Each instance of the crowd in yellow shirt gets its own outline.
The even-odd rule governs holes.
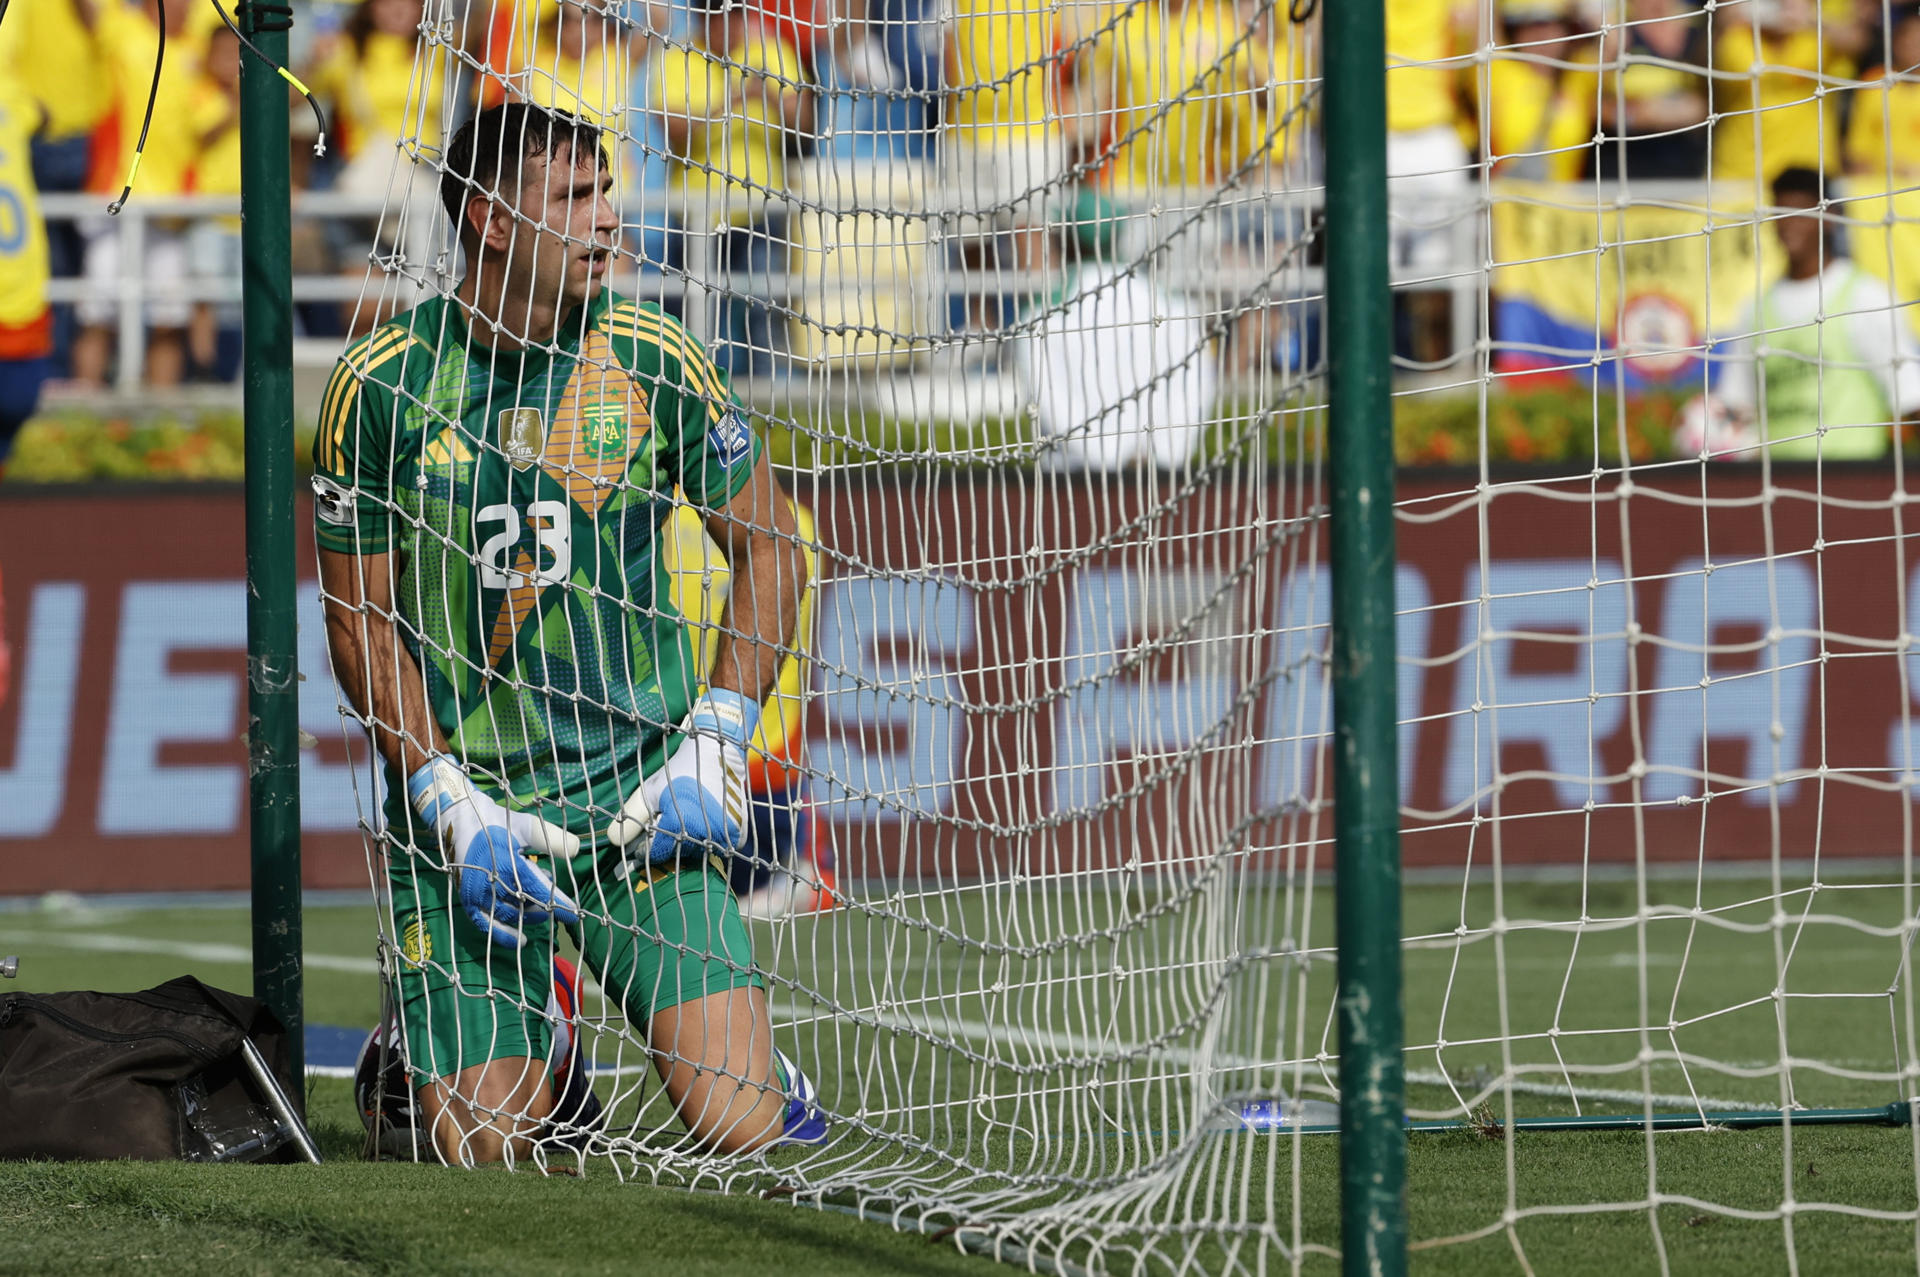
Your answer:
[[[1758,0],[1708,9],[1697,0],[1394,0],[1386,8],[1389,159],[1403,263],[1422,262],[1423,216],[1485,177],[1575,181],[1627,171],[1764,185],[1787,165],[1811,166],[1902,189],[1920,177],[1920,19],[1898,6],[1888,32],[1879,0]],[[782,238],[767,220],[815,149],[845,75],[833,61],[856,43],[812,12],[823,0],[659,0],[606,7],[569,0],[497,0],[461,30],[432,28],[421,0],[301,0],[303,73],[325,111],[334,157],[313,172],[338,189],[384,199],[389,215],[335,235],[330,252],[342,271],[361,271],[372,248],[427,261],[446,238],[434,191],[444,130],[475,104],[518,97],[585,115],[614,133],[616,182],[663,222]],[[929,176],[962,205],[991,211],[961,233],[986,236],[1045,222],[1088,186],[1126,207],[1159,204],[1162,193],[1296,188],[1314,181],[1320,20],[1315,6],[1248,0],[924,0],[923,25],[944,79],[923,93]],[[116,193],[132,158],[160,34],[157,0],[30,0],[11,9],[8,38],[31,52],[10,71],[6,91],[32,109],[35,173],[62,147],[85,158],[69,188]],[[238,129],[222,67],[233,58],[213,5],[183,1],[167,5],[168,49],[137,185],[143,196],[238,191]],[[176,381],[204,362],[206,311],[167,295],[178,280],[231,269],[232,243],[160,221],[150,227],[147,380]],[[109,374],[121,262],[111,227],[88,228],[84,272],[99,285],[69,359],[76,378],[99,382]]]
[[[674,164],[674,187],[694,225],[724,222],[740,227],[755,221],[762,205],[785,194],[790,138],[803,133],[810,108],[804,87],[806,80],[799,53],[768,26],[747,20],[741,11],[715,9],[696,20],[688,43],[664,50],[652,80],[649,104],[662,118]]]
[[[30,142],[42,116],[21,72],[19,33],[0,28],[0,360],[41,357],[48,351],[47,312],[48,248],[44,223],[38,215],[37,198],[30,167]],[[4,446],[0,444],[0,462],[4,462]]]
[[[1900,48],[1900,29],[1915,23],[1911,6],[1894,5],[1892,31],[1882,31],[1883,7],[1874,0],[1763,0],[1708,9],[1696,0],[1489,0],[1397,0],[1388,7],[1389,131],[1396,137],[1457,133],[1459,145],[1444,150],[1493,175],[1569,181],[1616,174],[1621,150],[1635,152],[1629,168],[1649,177],[1709,176],[1762,188],[1785,167],[1807,167],[1829,171],[1920,167],[1920,140],[1913,133],[1920,38]],[[1882,48],[1883,67],[1869,66],[1867,55]]]

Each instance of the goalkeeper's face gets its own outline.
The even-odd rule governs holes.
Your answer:
[[[520,194],[521,233],[513,235],[507,250],[508,284],[512,292],[523,292],[533,304],[565,310],[591,299],[600,287],[613,256],[619,222],[609,194],[612,179],[595,152],[576,157],[573,146],[563,144],[546,155],[528,157],[522,167]]]

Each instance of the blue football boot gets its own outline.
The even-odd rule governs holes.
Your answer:
[[[774,1052],[776,1070],[783,1084],[788,1100],[783,1116],[783,1136],[774,1146],[817,1146],[827,1143],[829,1132],[825,1114],[818,1106],[817,1093],[812,1083],[792,1060],[776,1048]]]

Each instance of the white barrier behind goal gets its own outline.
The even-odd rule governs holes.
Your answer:
[[[710,49],[684,13],[563,5],[493,13],[525,58],[505,84],[475,58],[482,15],[431,2],[415,73],[584,107],[608,125],[628,238],[613,285],[680,318],[746,398],[811,526],[816,568],[799,778],[833,907],[752,927],[780,1045],[813,1074],[836,1134],[826,1147],[729,1161],[687,1146],[653,1076],[644,1033],[590,987],[581,1025],[612,1122],[590,1142],[589,1166],[691,1186],[764,1187],[943,1227],[1028,1262],[1131,1271],[1267,1271],[1340,1246],[1324,1209],[1337,1091],[1321,358],[1320,187],[1318,17],[1269,2],[1043,6],[961,0],[910,32],[835,10],[807,59],[765,43]],[[1795,1195],[1791,1130],[1796,1112],[1904,1120],[1916,1064],[1912,991],[1913,577],[1899,421],[1913,412],[1909,158],[1892,142],[1848,160],[1836,115],[1891,110],[1893,90],[1810,30],[1822,63],[1795,81],[1732,52],[1773,37],[1725,5],[1711,19],[1653,5],[1567,6],[1578,36],[1515,40],[1486,0],[1473,27],[1427,40],[1412,5],[1389,5],[1390,118],[1421,92],[1492,104],[1463,135],[1448,118],[1390,134],[1400,451],[1402,470],[1396,576],[1409,1118],[1504,1132],[1505,1208],[1413,1236],[1418,1246],[1508,1234],[1523,1263],[1536,1225],[1592,1211],[1647,1216],[1646,1260],[1665,1266],[1672,1208],[1778,1221],[1790,1257],[1795,1216],[1810,1209],[1913,1221],[1915,1211]],[[1785,1113],[1785,1180],[1760,1207],[1733,1185],[1663,1179],[1656,1128]],[[437,178],[438,151],[403,138],[389,218],[400,253],[369,277],[366,310],[449,289],[460,269],[443,217],[404,174]],[[1663,130],[1701,145],[1695,177],[1593,176],[1641,75],[1696,79],[1714,112]],[[1831,171],[1828,257],[1859,267],[1783,300],[1776,150]],[[1554,1197],[1535,1173],[1579,1122],[1647,1133],[1642,1176]],[[944,82],[887,60],[901,41],[938,50]],[[1884,386],[1880,416],[1839,422],[1839,401]],[[1697,23],[1700,75],[1656,27]],[[370,838],[376,882],[397,849]],[[1746,430],[1719,409],[1752,402]]]

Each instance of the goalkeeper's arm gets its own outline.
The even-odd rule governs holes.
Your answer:
[[[778,487],[771,466],[763,453],[749,482],[727,505],[704,515],[708,534],[724,553],[732,572],[732,586],[709,680],[713,689],[736,692],[757,706],[765,700],[777,679],[784,647],[795,635],[809,572],[792,503]]]
[[[447,744],[429,709],[422,674],[397,633],[392,591],[391,554],[350,555],[322,550],[319,555],[328,644],[337,681],[371,733],[374,746],[399,777],[414,776],[434,755],[447,753]]]
[[[524,853],[532,851],[563,859],[578,852],[577,837],[527,812],[510,812],[473,785],[449,751],[445,738],[429,709],[424,680],[413,657],[400,640],[394,616],[389,554],[354,556],[322,551],[320,557],[329,646],[337,678],[370,730],[376,748],[398,775],[406,777],[408,801],[435,833],[447,853],[449,870],[456,872],[461,904],[476,925],[506,947],[517,948],[526,940],[523,925],[553,916],[577,922],[577,908]]]

